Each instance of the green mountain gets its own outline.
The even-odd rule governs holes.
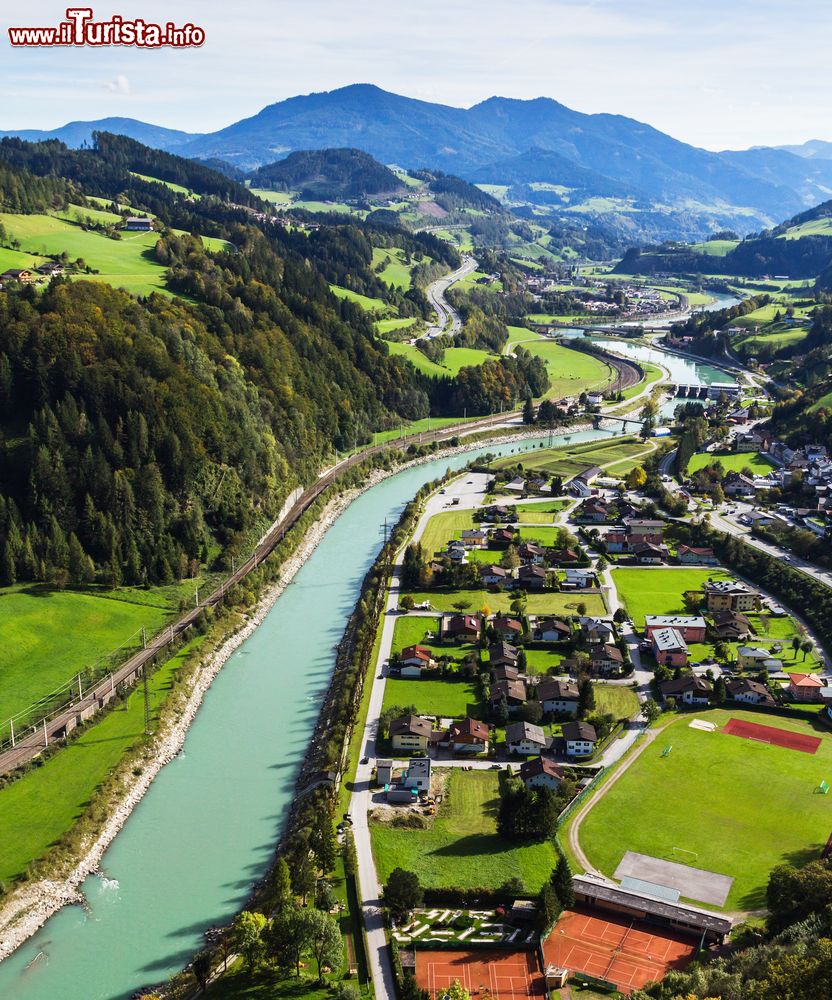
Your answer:
[[[404,190],[404,185],[392,170],[377,161],[369,154],[357,149],[348,148],[299,151],[292,153],[285,159],[264,166],[249,174],[250,185],[255,188],[300,191],[302,198],[334,200],[362,198],[372,195],[388,194],[393,195]]]

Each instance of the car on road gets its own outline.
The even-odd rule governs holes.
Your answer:
[[[361,758],[360,763],[362,766],[369,764],[369,758],[365,756],[365,757]]]

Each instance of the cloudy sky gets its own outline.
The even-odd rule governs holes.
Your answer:
[[[416,4],[383,0],[253,0],[244,3],[215,0],[91,0],[97,20],[115,13],[152,21],[192,22],[205,28],[206,42],[199,50],[153,51],[121,48],[13,49],[8,42],[8,26],[53,25],[63,18],[66,2],[30,0],[24,4],[3,3],[0,75],[0,129],[55,127],[69,120],[121,115],[192,131],[212,131],[286,97],[363,81],[423,99],[466,107],[495,94],[519,98],[550,96],[579,111],[620,113],[645,121],[683,140],[714,149],[832,139],[832,60],[832,4],[827,0],[454,0],[420,0]]]

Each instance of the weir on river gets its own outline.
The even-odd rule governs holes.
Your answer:
[[[381,544],[381,526],[394,520],[423,483],[488,451],[500,454],[530,450],[549,440],[549,434],[509,445],[493,446],[424,464],[390,477],[358,498],[338,520],[255,633],[229,659],[214,682],[188,734],[183,752],[160,773],[105,855],[102,876],[89,877],[82,887],[89,905],[65,907],[0,967],[0,998],[8,1000],[120,1000],[142,986],[166,980],[202,946],[204,929],[229,922],[268,866],[293,794],[295,781],[333,667],[334,652],[362,580]],[[553,443],[575,443],[609,436],[602,430],[556,436]]]

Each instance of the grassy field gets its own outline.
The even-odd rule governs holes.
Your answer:
[[[451,510],[433,515],[426,524],[421,538],[422,549],[427,557],[437,551],[444,550],[449,540],[461,538],[461,531],[474,527],[473,510],[469,509]]]
[[[633,438],[620,438],[586,442],[570,446],[538,450],[520,457],[508,456],[492,463],[493,469],[513,468],[520,462],[526,472],[537,471],[550,476],[557,475],[568,477],[574,476],[590,466],[617,465],[651,450],[644,443]]]
[[[398,427],[373,433],[372,444],[378,444],[402,436],[403,431],[405,435],[436,430],[455,424],[465,422],[459,417],[431,417],[409,422],[404,422]],[[469,420],[479,419],[476,417],[468,417]]]
[[[700,590],[707,579],[731,579],[730,574],[716,568],[701,569],[693,568],[678,568],[654,569],[625,567],[613,569],[613,579],[620,598],[638,627],[643,627],[644,615],[649,614],[663,615],[686,612],[684,593],[689,590]]]
[[[774,466],[763,454],[754,452],[726,453],[715,454],[706,452],[693,455],[689,462],[687,472],[691,474],[715,461],[719,461],[726,473],[732,471],[739,472],[746,468],[750,468],[753,473],[765,476],[773,470]]]
[[[557,398],[568,396],[578,396],[584,390],[606,387],[613,379],[614,373],[608,364],[592,355],[567,348],[553,341],[541,339],[522,344],[531,354],[541,357],[546,364],[550,379],[550,386],[546,393],[546,397]]]
[[[595,683],[593,687],[596,705],[594,711],[601,714],[611,713],[617,719],[630,718],[638,711],[639,703],[636,693],[633,688],[622,685]]]
[[[385,314],[391,311],[389,304],[380,299],[372,298],[330,283],[330,289],[336,297],[353,301],[366,311],[375,314]]]
[[[827,730],[804,723],[758,713],[720,710],[700,713],[721,728],[731,717],[822,737],[823,742],[815,755],[724,734],[702,732],[689,728],[690,715],[675,720],[638,758],[584,819],[579,839],[591,863],[611,876],[627,849],[731,875],[735,881],[727,901],[727,909],[754,909],[765,906],[765,888],[770,870],[779,863],[802,864],[818,856],[832,829],[832,800],[815,792],[820,780],[832,772],[832,739]],[[696,859],[674,851],[674,847],[695,853]],[[660,756],[666,745],[673,745],[669,757]]]
[[[169,616],[168,608],[98,595],[92,592],[56,591],[43,587],[18,585],[0,590],[0,646],[4,651],[0,668],[0,736],[8,736],[8,719],[69,681],[79,672],[92,665],[101,657],[120,646],[145,625],[149,636],[159,629]]]
[[[549,525],[553,524],[556,514],[567,506],[566,501],[550,501],[539,503],[522,503],[515,506],[518,522],[530,524],[544,524]]]
[[[439,633],[440,621],[439,617],[416,615],[404,615],[397,618],[394,629],[392,648],[397,651],[414,644],[424,644],[425,632]]]
[[[407,318],[393,318],[378,320],[374,321],[374,326],[378,334],[383,337],[387,333],[409,327],[414,326],[416,321],[413,317]]]
[[[454,768],[450,776],[445,800],[430,828],[426,830],[396,829],[384,824],[372,823],[371,828],[372,843],[380,880],[384,883],[395,866],[418,872],[422,885],[432,888],[449,887],[495,889],[514,876],[522,880],[527,893],[537,893],[548,878],[555,864],[555,851],[551,842],[525,845],[514,844],[500,838],[496,831],[496,815],[498,807],[498,776],[492,771],[461,772]]]
[[[396,287],[406,290],[410,288],[412,283],[411,276],[411,269],[414,263],[406,264],[406,255],[402,249],[395,247],[388,248],[374,248],[372,265],[374,269],[389,257],[390,261],[379,274],[380,279],[391,287]]]
[[[480,716],[483,710],[478,697],[476,684],[472,682],[455,680],[410,679],[388,678],[385,684],[383,707],[415,705],[418,714],[458,718],[471,715]]]
[[[418,371],[432,378],[444,377],[450,374],[446,368],[428,359],[415,345],[411,344],[392,341],[388,341],[388,347],[391,355],[404,357],[411,362]]]
[[[493,594],[482,589],[473,590],[434,590],[423,592],[412,592],[415,602],[429,601],[434,610],[444,612],[455,611],[454,604],[460,601],[468,602],[470,614],[478,612],[486,605],[492,614],[501,611],[509,611],[511,603],[515,595],[508,591]],[[528,593],[526,609],[529,614],[552,615],[577,614],[577,604],[582,603],[586,606],[586,615],[602,615],[607,612],[601,595],[596,593],[584,594],[583,593],[548,592]]]
[[[0,791],[0,881],[7,881],[24,872],[28,864],[42,857],[84,813],[92,796],[121,758],[144,735],[144,700],[140,689],[132,692],[126,701],[41,766]],[[148,684],[154,719],[186,658],[199,640],[184,647],[152,676]]]

